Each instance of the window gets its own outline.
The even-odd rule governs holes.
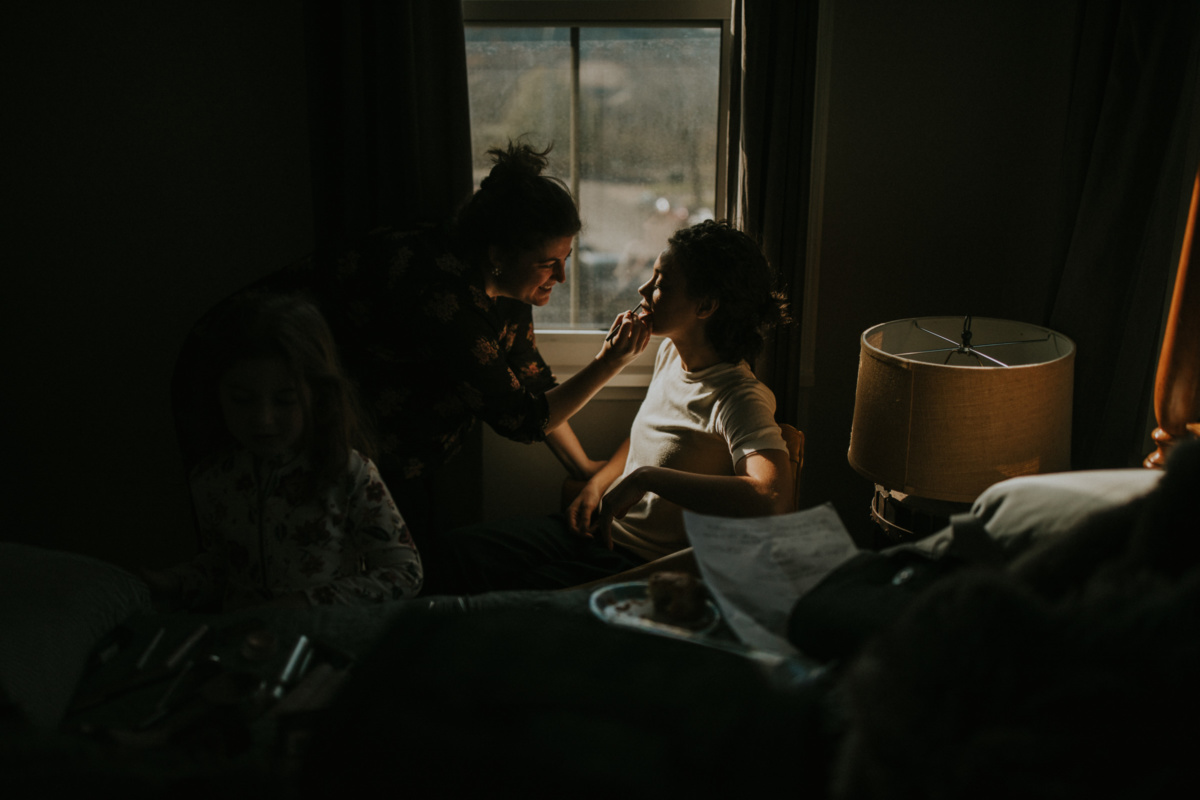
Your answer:
[[[678,1],[634,0],[515,0],[492,2],[466,0],[464,10],[476,183],[484,177],[492,164],[485,151],[519,137],[539,147],[552,144],[550,172],[567,181],[577,199],[584,225],[568,268],[567,282],[556,289],[549,304],[533,312],[543,351],[550,331],[606,332],[615,316],[638,302],[637,289],[652,272],[652,264],[673,230],[701,219],[723,216],[723,117],[728,95],[729,0]],[[587,337],[586,358],[594,354],[594,338]],[[563,357],[550,360],[562,378]]]

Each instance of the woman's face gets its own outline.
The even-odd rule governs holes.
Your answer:
[[[236,361],[219,380],[220,404],[227,427],[237,441],[256,455],[264,457],[279,455],[292,451],[299,445],[305,429],[303,396],[304,388],[291,374],[281,358],[249,358]]]
[[[653,334],[670,337],[686,332],[704,324],[699,314],[700,301],[690,298],[685,274],[668,250],[660,254],[655,263],[653,273],[649,280],[638,289],[642,299],[643,318],[650,326]]]
[[[554,286],[565,281],[565,264],[571,253],[574,239],[574,235],[551,239],[532,249],[521,251],[510,259],[503,259],[498,248],[492,247],[488,253],[493,266],[499,268],[499,274],[490,275],[489,295],[509,297],[536,306],[543,306],[548,303]]]

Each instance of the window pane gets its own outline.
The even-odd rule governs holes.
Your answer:
[[[673,229],[712,215],[715,206],[720,40],[719,28],[581,28],[580,33],[579,204],[584,223],[576,263],[566,285],[557,288],[549,305],[534,311],[539,329],[606,329],[615,315],[637,303],[637,287],[645,281]],[[522,136],[538,146],[554,142],[550,171],[569,181],[571,56],[569,28],[496,28],[468,28],[467,43],[471,96],[472,130],[477,182],[490,166],[484,151]]]
[[[571,54],[569,28],[490,28],[468,27],[466,31],[472,143],[476,184],[486,176],[491,164],[487,149],[506,146],[509,140],[523,137],[540,148],[554,142],[551,171],[566,181],[569,177],[570,98]]]

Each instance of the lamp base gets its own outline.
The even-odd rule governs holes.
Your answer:
[[[888,540],[900,543],[913,541],[938,532],[948,525],[952,516],[969,511],[972,504],[933,500],[921,498],[890,490],[876,483],[871,509],[871,516],[880,527]]]

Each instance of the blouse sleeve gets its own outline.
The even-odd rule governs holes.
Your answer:
[[[726,438],[733,465],[751,453],[767,450],[788,450],[775,417],[776,402],[773,393],[764,385],[755,381],[737,388],[726,401],[719,405],[715,427]]]
[[[537,347],[532,317],[532,309],[522,303],[513,315],[509,324],[513,334],[508,356],[509,365],[525,387],[533,391],[543,393],[558,384],[553,373],[542,357]]]
[[[327,583],[304,591],[310,603],[317,605],[362,605],[414,597],[420,589],[423,581],[423,570],[421,560],[406,524],[373,462],[354,453],[352,483],[348,499],[345,523],[346,538],[342,569],[338,577]]]
[[[517,302],[499,303],[497,313],[489,313],[487,297],[472,297],[470,287],[466,295],[455,298],[448,293],[430,298],[425,311],[429,316],[431,334],[436,333],[448,369],[459,378],[458,393],[467,407],[502,436],[523,443],[544,440],[549,408],[544,392],[553,385],[553,377],[534,345],[531,314],[529,308],[513,309]]]

